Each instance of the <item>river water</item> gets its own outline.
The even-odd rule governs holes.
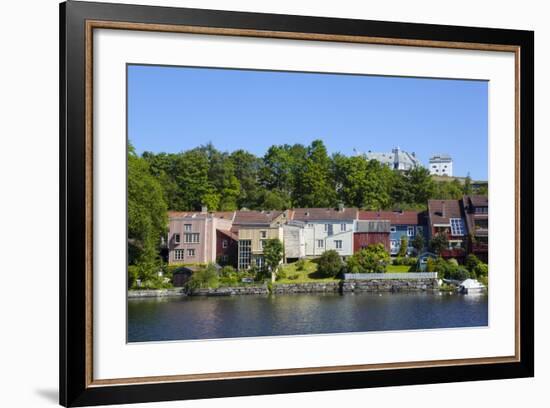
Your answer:
[[[322,294],[290,295],[205,297],[128,299],[128,342],[134,342],[267,336],[396,330],[446,328],[488,326],[488,303],[486,295],[473,295],[418,293],[389,293],[379,294],[365,293],[361,294]]]

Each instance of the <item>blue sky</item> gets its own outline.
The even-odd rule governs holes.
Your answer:
[[[128,69],[128,136],[138,152],[178,152],[211,142],[220,150],[230,152],[241,148],[261,157],[272,144],[299,143],[306,145],[317,139],[323,140],[329,153],[340,152],[347,155],[354,155],[354,148],[360,151],[389,151],[396,146],[416,154],[425,166],[433,153],[449,153],[454,159],[454,176],[465,176],[469,172],[473,179],[487,179],[488,129],[488,83],[484,81],[452,80],[308,73],[130,65]]]

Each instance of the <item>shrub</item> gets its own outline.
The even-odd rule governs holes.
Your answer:
[[[412,246],[415,250],[416,254],[420,254],[425,245],[425,243],[423,235],[419,233],[415,236],[411,243]]]
[[[343,263],[340,256],[337,251],[333,250],[328,250],[323,253],[317,260],[318,267],[317,272],[323,277],[336,277],[341,271],[343,267]]]
[[[289,275],[288,278],[290,280],[296,280],[301,276],[298,274],[291,274],[293,275]]]
[[[446,236],[442,234],[436,234],[430,241],[429,245],[431,250],[436,254],[440,254],[442,250],[448,248],[448,241]]]
[[[461,266],[451,271],[451,279],[457,280],[459,281],[463,281],[469,278],[470,274],[468,270],[464,267],[461,267]]]
[[[382,244],[368,245],[370,246],[357,252],[347,260],[347,270],[352,273],[362,272],[371,273],[382,273],[386,271],[386,266],[389,262],[390,258],[388,253]]]
[[[486,277],[488,276],[488,265],[484,263],[480,262],[474,268],[473,272],[477,278]]]
[[[193,289],[202,288],[217,288],[220,282],[216,268],[213,264],[210,264],[204,268],[202,268],[197,271],[193,273],[189,281],[188,286]]]
[[[477,256],[473,254],[469,254],[466,258],[465,260],[465,264],[466,268],[470,271],[474,271],[475,267],[479,264],[481,263],[481,262]]]
[[[448,260],[448,263],[454,265],[454,266],[458,266],[459,265],[458,261],[454,258],[452,258]]]
[[[418,262],[418,258],[414,257],[395,257],[392,263],[394,265],[399,265],[416,266],[417,262]]]
[[[398,254],[399,257],[403,257],[406,256],[408,248],[408,240],[406,236],[404,235],[402,235],[400,239],[400,246]]]
[[[296,270],[301,271],[305,270],[305,265],[306,267],[307,261],[304,259],[299,259],[296,263]]]
[[[276,280],[280,280],[288,278],[287,277],[287,275],[286,268],[285,268],[281,266],[281,267],[278,268],[276,275]]]

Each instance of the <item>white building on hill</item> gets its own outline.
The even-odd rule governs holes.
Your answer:
[[[393,169],[400,170],[409,170],[416,167],[421,167],[421,163],[416,157],[414,152],[410,153],[402,150],[398,147],[396,147],[390,152],[383,153],[375,152],[368,151],[365,155],[366,159],[371,160],[377,160],[382,164],[387,166]]]
[[[431,157],[429,161],[429,170],[430,174],[435,175],[442,176],[446,176],[453,177],[453,163],[452,159],[449,155],[445,154],[438,154]]]

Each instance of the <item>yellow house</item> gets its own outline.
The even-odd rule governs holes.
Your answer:
[[[238,268],[242,270],[254,265],[260,268],[264,267],[265,264],[263,256],[263,245],[266,240],[273,239],[278,239],[283,243],[283,226],[288,218],[288,212],[276,211],[239,211],[232,226],[238,230],[238,237],[239,241],[238,248]]]

